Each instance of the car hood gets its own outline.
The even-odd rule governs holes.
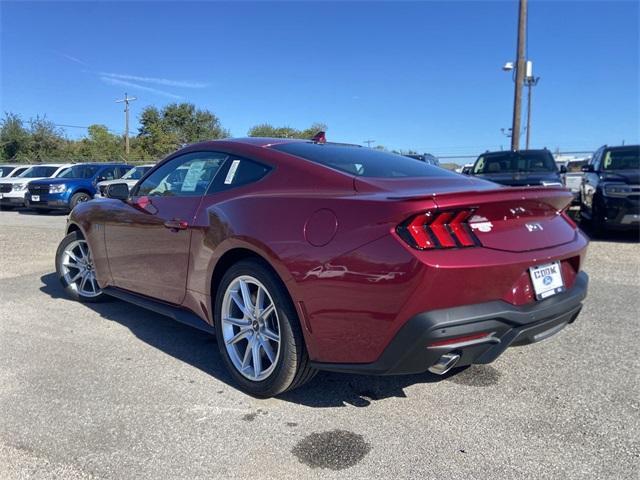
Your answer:
[[[507,186],[534,186],[549,182],[562,183],[559,174],[553,172],[531,173],[523,173],[512,172],[508,173],[484,174],[476,174],[477,177]]]
[[[35,184],[44,184],[49,185],[66,184],[75,183],[73,184],[82,183],[91,183],[92,179],[67,178],[46,178],[32,182]]]
[[[640,170],[613,170],[601,173],[600,178],[604,181],[613,181],[622,182],[633,185],[637,185],[640,184]]]
[[[31,178],[15,177],[11,177],[9,178],[0,178],[0,183],[7,184],[9,183],[12,184],[26,183],[39,180],[45,179],[48,177],[37,177]]]

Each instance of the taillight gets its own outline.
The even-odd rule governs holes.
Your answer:
[[[474,210],[455,210],[453,211],[431,212],[416,215],[399,225],[396,230],[399,236],[414,248],[421,250],[432,249],[475,247],[481,245],[467,222]]]

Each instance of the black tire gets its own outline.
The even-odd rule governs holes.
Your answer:
[[[215,324],[217,341],[219,350],[226,367],[235,381],[244,392],[259,398],[265,398],[272,397],[289,390],[299,387],[314,377],[317,371],[310,366],[309,359],[299,321],[296,311],[286,289],[280,280],[269,267],[259,260],[248,259],[240,261],[229,268],[223,277],[215,296]],[[237,278],[244,275],[248,275],[260,281],[266,288],[273,301],[280,324],[280,354],[275,363],[275,367],[268,377],[260,381],[253,381],[242,375],[235,367],[226,349],[222,328],[221,318],[224,295],[231,283]]]
[[[92,196],[87,193],[83,192],[78,192],[72,196],[70,202],[70,206],[71,210],[77,206],[77,204],[86,202],[87,201],[91,200]]]
[[[80,241],[85,241],[81,233],[77,231],[75,231],[64,237],[57,249],[55,262],[56,272],[58,279],[61,283],[66,295],[73,299],[81,302],[92,303],[101,302],[112,298],[100,291],[97,295],[83,295],[76,285],[67,281],[67,273],[63,264],[65,257],[65,251],[72,243]]]

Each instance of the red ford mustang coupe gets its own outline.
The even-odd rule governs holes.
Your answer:
[[[588,277],[581,269],[588,241],[564,212],[573,195],[561,188],[508,188],[486,181],[453,173],[409,158],[358,146],[303,140],[251,138],[205,142],[188,146],[160,162],[129,191],[125,183],[110,185],[105,199],[79,204],[69,216],[67,234],[57,250],[57,274],[69,295],[84,302],[116,297],[216,334],[221,357],[239,386],[253,396],[268,397],[302,385],[318,370],[372,374],[445,373],[453,367],[491,363],[509,346],[532,343],[552,336],[577,318],[587,291]]]

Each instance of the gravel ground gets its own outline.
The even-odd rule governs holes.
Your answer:
[[[640,245],[633,236],[615,236],[591,244],[586,269],[591,276],[590,293],[580,319],[548,342],[509,350],[493,364],[468,368],[441,379],[430,375],[380,378],[320,373],[310,385],[277,399],[255,400],[234,389],[222,366],[212,337],[136,307],[117,301],[89,307],[66,299],[52,273],[55,249],[64,232],[64,215],[38,215],[25,212],[0,212],[0,479],[159,478],[437,478],[594,478],[637,479],[640,468],[640,347]]]

